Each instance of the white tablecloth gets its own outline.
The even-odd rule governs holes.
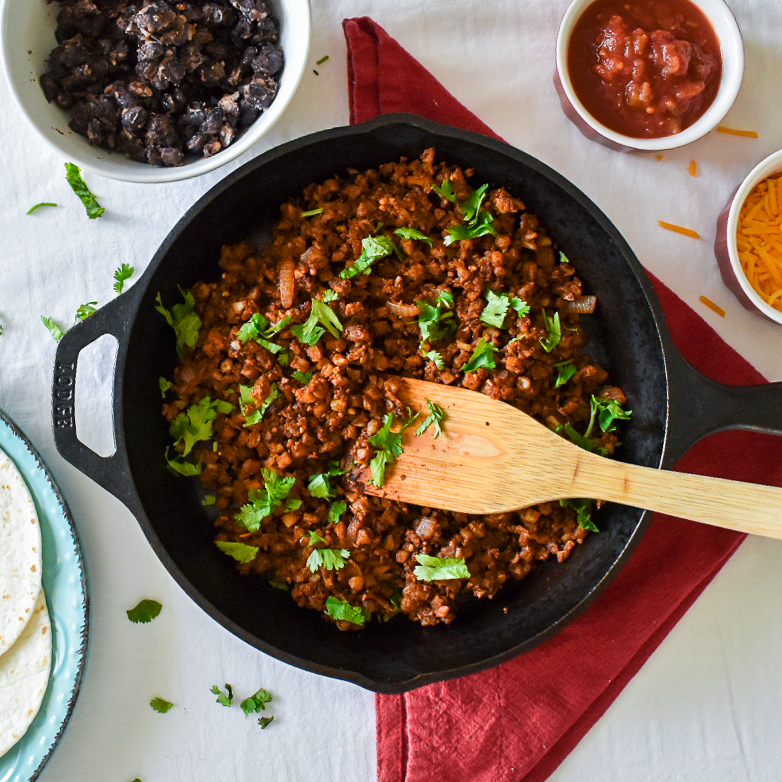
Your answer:
[[[87,179],[107,211],[101,219],[90,222],[64,180],[63,161],[35,137],[11,99],[7,84],[0,82],[0,134],[3,162],[0,244],[0,405],[17,421],[47,459],[73,511],[86,555],[93,607],[90,657],[79,702],[63,741],[41,777],[44,782],[215,780],[298,782],[367,782],[376,776],[373,694],[285,666],[240,642],[202,613],[167,575],[126,507],[65,462],[56,452],[51,433],[49,396],[55,344],[40,321],[42,314],[68,325],[80,303],[112,299],[112,273],[123,261],[136,267],[138,277],[176,220],[203,193],[255,153],[309,132],[347,123],[346,65],[342,18],[371,15],[499,135],[557,169],[587,193],[617,225],[645,265],[702,315],[722,336],[771,380],[782,380],[782,327],[744,310],[722,284],[712,253],[716,217],[732,190],[754,164],[781,146],[782,5],[772,0],[731,0],[746,46],[746,81],[725,124],[759,131],[758,141],[714,133],[657,161],[654,155],[620,155],[588,142],[562,116],[552,82],[554,41],[567,0],[313,0],[312,63],[328,54],[329,60],[308,73],[285,116],[249,156],[200,179],[159,186],[125,184],[93,176]],[[603,717],[552,777],[555,782],[778,780],[779,725],[782,720],[782,543],[754,538],[747,541]],[[107,382],[111,359],[104,349],[81,385],[81,436],[104,452],[110,443]],[[209,689],[229,681],[241,697],[262,686],[273,692],[275,722],[264,731],[238,710],[219,707]],[[124,612],[144,596],[158,598],[165,609],[151,625],[131,625]],[[697,241],[659,229],[660,218],[696,229],[704,239]],[[153,713],[147,702],[156,694],[177,704],[166,716]],[[26,210],[39,201],[56,201],[62,206],[25,217]],[[726,310],[722,319],[698,302],[704,294]],[[693,158],[700,168],[696,179],[686,171]]]

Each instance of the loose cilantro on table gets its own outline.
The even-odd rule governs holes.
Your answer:
[[[338,549],[324,548],[322,549],[313,549],[308,558],[306,563],[311,572],[316,572],[321,566],[328,570],[339,570],[344,567],[350,555],[349,549]]]
[[[245,427],[256,424],[261,421],[265,412],[276,399],[280,397],[280,392],[276,383],[272,383],[269,393],[264,401],[259,405],[256,399],[252,393],[253,386],[245,385],[240,385],[240,403],[242,407],[242,412],[245,417]]]
[[[225,707],[229,707],[232,705],[233,695],[232,686],[225,682],[225,693],[217,685],[213,685],[209,691],[217,696],[216,702]]]
[[[327,329],[334,337],[338,337],[344,329],[338,317],[331,307],[325,302],[312,298],[311,312],[310,316],[304,324],[291,326],[290,330],[302,344],[315,345]]]
[[[367,275],[371,272],[372,265],[375,261],[388,256],[395,251],[395,246],[393,241],[390,237],[382,236],[377,237],[367,237],[362,240],[362,252],[352,265],[346,268],[340,273],[340,277],[344,279],[349,279],[360,273]]]
[[[554,365],[554,366],[557,371],[554,387],[557,388],[562,386],[572,378],[576,371],[576,367],[570,362],[561,362]]]
[[[347,509],[347,501],[336,501],[330,506],[327,521],[328,524],[334,524],[338,522]]]
[[[400,227],[395,230],[394,233],[402,238],[422,241],[426,243],[429,247],[433,247],[433,240],[425,234],[418,230],[410,227]]]
[[[96,306],[98,302],[94,301],[79,306],[75,316],[75,323],[77,323],[84,320],[97,311]]]
[[[81,200],[90,219],[95,219],[101,216],[106,210],[100,205],[95,197],[91,192],[85,182],[81,174],[81,169],[72,163],[66,161],[66,180],[80,200]]]
[[[485,324],[497,328],[502,328],[506,316],[510,306],[510,299],[509,294],[501,293],[496,295],[490,288],[485,291],[487,303],[480,315],[480,320]]]
[[[547,336],[539,340],[545,351],[551,353],[557,346],[560,342],[562,337],[559,312],[555,312],[552,318],[549,319],[544,308],[542,314],[544,325],[547,331]]]
[[[187,456],[197,442],[210,440],[214,436],[213,423],[218,414],[229,414],[235,406],[229,402],[221,400],[213,400],[207,396],[181,413],[175,418],[170,427],[170,434],[175,440],[175,447],[181,443],[184,447],[180,452],[182,456]]]
[[[134,275],[135,268],[124,262],[114,273],[114,289],[117,294],[121,294],[124,289],[124,283]]]
[[[296,481],[295,476],[283,477],[281,473],[269,468],[262,468],[262,474],[265,486],[260,490],[250,490],[249,495],[249,502],[241,507],[235,518],[250,532],[255,532],[260,528],[262,521],[281,505],[288,496]]]
[[[594,501],[590,499],[560,499],[560,506],[573,508],[576,512],[579,526],[590,531],[599,532],[599,530],[591,519],[591,514],[594,507]]]
[[[254,546],[238,542],[220,541],[216,541],[217,547],[222,551],[235,559],[238,563],[245,564],[253,561],[259,552],[259,548]]]
[[[367,609],[359,606],[353,606],[344,598],[331,596],[326,599],[326,606],[325,613],[340,621],[347,621],[360,626],[363,626],[371,614]]]
[[[292,374],[293,378],[300,382],[303,385],[308,385],[314,375],[312,371],[305,372],[295,371]]]
[[[43,323],[47,328],[55,341],[59,341],[63,337],[64,333],[60,326],[52,319],[46,316],[40,316]]]
[[[496,368],[496,362],[495,357],[498,350],[490,341],[487,341],[485,337],[481,337],[475,348],[471,357],[468,361],[462,368],[465,373],[476,371],[481,368],[492,369]]]
[[[316,65],[320,65],[324,63],[329,60],[329,55],[325,55],[316,61]]]
[[[307,488],[311,496],[326,499],[332,499],[336,493],[330,483],[330,478],[343,475],[348,471],[340,469],[339,463],[335,461],[329,464],[329,469],[323,473],[313,474],[310,478]]]
[[[173,305],[170,311],[163,306],[160,292],[156,298],[156,310],[162,314],[168,323],[174,330],[177,338],[176,347],[178,355],[182,356],[184,347],[194,348],[197,343],[202,321],[195,311],[195,300],[191,292],[184,293],[180,290],[184,299],[184,303]]]
[[[241,702],[240,706],[246,716],[260,711],[265,710],[266,704],[273,700],[273,696],[266,689],[261,688],[254,694],[246,698]]]
[[[426,401],[429,411],[429,413],[420,427],[415,432],[415,436],[420,436],[431,426],[435,426],[435,439],[439,437],[442,433],[442,425],[445,415],[445,411],[438,403],[430,401],[427,397]]]
[[[26,215],[31,215],[41,208],[46,207],[57,207],[59,204],[52,202],[40,202],[29,209],[26,213]]]
[[[410,414],[397,431],[392,431],[392,427],[395,423],[395,416],[389,412],[384,418],[384,425],[377,433],[367,438],[369,443],[376,448],[376,453],[370,463],[371,476],[371,483],[379,487],[383,485],[386,466],[396,460],[403,450],[401,443],[403,432],[418,418],[418,414]]]
[[[415,577],[420,581],[450,580],[455,579],[470,578],[470,573],[463,558],[436,557],[423,554],[416,554],[415,559],[419,563],[414,570]]]
[[[152,709],[161,714],[166,713],[172,708],[174,704],[159,697],[155,697],[150,701],[150,705]]]
[[[258,719],[258,723],[261,727],[261,729],[265,729],[274,719],[274,716],[265,716]]]
[[[1,337],[4,331],[4,327],[1,323],[0,326],[0,335]]]
[[[450,291],[445,290],[436,292],[434,306],[423,299],[416,302],[419,308],[418,323],[421,333],[422,342],[427,343],[440,340],[454,332],[457,327],[452,310],[454,306],[454,300]]]
[[[160,614],[162,607],[160,602],[150,599],[143,599],[133,608],[126,611],[129,620],[134,623],[149,623]]]

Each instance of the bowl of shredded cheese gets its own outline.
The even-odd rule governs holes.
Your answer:
[[[782,151],[778,151],[759,163],[747,176],[733,195],[718,221],[715,252],[724,281],[745,307],[760,312],[778,323],[782,323]]]

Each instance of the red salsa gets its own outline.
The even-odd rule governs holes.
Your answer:
[[[693,124],[711,105],[718,90],[722,68],[719,42],[711,25],[702,12],[688,0],[596,0],[583,14],[574,28],[568,49],[568,68],[574,91],[588,112],[605,126],[619,133],[636,138],[656,138],[675,134]]]

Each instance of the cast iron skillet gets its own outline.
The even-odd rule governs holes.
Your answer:
[[[657,301],[641,265],[619,233],[597,207],[562,176],[520,150],[477,134],[439,125],[411,115],[387,115],[363,125],[324,131],[289,143],[259,156],[222,181],[197,202],[173,228],[143,275],[129,291],[68,332],[58,345],[53,390],[53,419],[57,447],[63,456],[125,503],[135,515],[157,554],[178,583],[207,613],[240,638],[278,659],[314,672],[344,679],[378,692],[402,692],[427,683],[478,671],[513,657],[551,636],[583,610],[618,571],[645,530],[649,514],[613,504],[600,512],[599,528],[563,565],[543,562],[525,580],[507,585],[493,600],[467,600],[453,625],[424,628],[401,617],[386,623],[371,622],[363,631],[342,633],[316,612],[297,607],[288,595],[268,586],[264,579],[239,576],[231,559],[216,549],[209,511],[200,505],[196,480],[172,476],[162,456],[171,439],[161,409],[158,377],[171,377],[176,361],[174,333],[154,307],[158,292],[168,307],[181,300],[177,286],[187,289],[197,281],[217,279],[220,246],[261,235],[278,220],[280,205],[312,182],[417,154],[434,145],[438,158],[475,170],[473,184],[504,185],[536,214],[575,265],[588,290],[598,295],[598,314],[584,319],[589,331],[591,355],[609,369],[613,381],[626,391],[634,418],[623,434],[622,460],[648,466],[668,466],[694,442],[712,431],[735,427],[782,432],[782,396],[776,387],[731,388],[713,383],[692,370],[672,347]],[[119,340],[113,403],[116,454],[101,459],[76,439],[74,420],[75,367],[80,350],[105,333]]]

